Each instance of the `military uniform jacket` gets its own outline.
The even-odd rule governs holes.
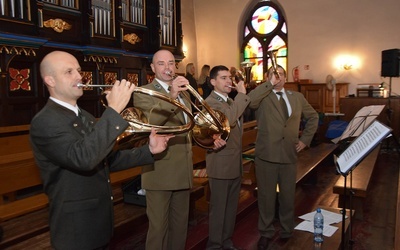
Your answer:
[[[86,111],[82,111],[88,122],[87,128],[74,112],[50,100],[46,105],[33,119],[31,123],[30,134],[31,142],[36,162],[39,167],[44,189],[49,198],[50,229],[52,246],[58,249],[93,249],[107,244],[112,236],[113,226],[113,210],[112,191],[109,179],[109,170],[120,170],[139,165],[153,163],[153,158],[147,145],[133,150],[126,150],[109,154],[112,150],[116,137],[124,131],[128,124],[117,112],[110,108],[106,109],[102,117],[96,124],[96,119]],[[108,154],[108,158],[103,160]]]
[[[192,187],[193,170],[191,132],[177,134],[169,140],[167,149],[162,153],[155,155],[155,160],[154,164],[149,165],[142,167],[142,188],[152,190],[175,190],[188,189]],[[135,92],[134,97],[134,106],[142,110],[147,118],[149,123],[154,125],[177,126],[182,125],[186,123],[183,113],[178,107],[166,101],[144,94]],[[152,83],[142,86],[143,87],[169,96],[169,94],[155,78]],[[191,111],[191,104],[184,98],[182,98],[186,107]],[[182,92],[181,95],[190,99],[188,92]]]
[[[242,173],[242,146],[243,124],[243,119],[242,114],[250,102],[250,98],[246,95],[242,93],[238,93],[235,98],[234,102],[230,105],[217,94],[213,90],[210,95],[206,99],[206,101],[212,109],[218,110],[224,113],[229,122],[230,128],[230,134],[226,146],[219,150],[208,152],[206,158],[206,163],[207,175],[212,178],[223,179],[234,179],[240,177]]]
[[[314,109],[307,101],[301,93],[292,91],[285,91],[292,110],[290,117],[285,121],[283,111],[276,95],[272,92],[273,87],[270,82],[265,82],[253,90],[248,95],[251,100],[249,107],[256,110],[256,116],[258,131],[257,135],[255,152],[256,156],[263,160],[278,163],[295,163],[297,159],[297,154],[295,145],[299,140],[309,146],[317,129],[318,123],[318,114]],[[299,139],[299,128],[302,117],[306,120],[306,125]]]

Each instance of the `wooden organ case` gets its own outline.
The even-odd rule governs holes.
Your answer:
[[[9,126],[29,124],[34,115],[44,106],[48,98],[48,93],[40,78],[39,65],[42,58],[48,53],[54,50],[64,50],[76,56],[82,68],[83,81],[98,84],[111,84],[117,79],[128,79],[139,85],[145,84],[153,79],[150,64],[152,56],[159,48],[171,50],[178,62],[183,59],[180,0],[133,0],[44,0],[40,1],[20,0],[0,0],[0,58],[1,62],[0,75],[0,126]],[[89,88],[84,90],[84,94],[78,101],[79,105],[90,112],[98,118],[104,110],[100,102],[101,89]]]

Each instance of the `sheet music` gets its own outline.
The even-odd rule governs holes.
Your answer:
[[[359,110],[354,117],[350,122],[346,129],[340,137],[333,140],[331,140],[335,143],[336,143],[349,137],[356,137],[360,135],[379,115],[382,111],[384,109],[385,105],[369,105],[371,106],[366,106]]]
[[[362,134],[358,136],[340,156],[336,158],[337,164],[341,173],[347,173],[367,155],[372,149],[390,133],[392,129],[375,120]]]

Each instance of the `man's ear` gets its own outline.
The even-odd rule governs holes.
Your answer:
[[[44,79],[44,83],[49,87],[54,87],[55,85],[55,81],[53,76],[45,76]]]
[[[211,77],[210,82],[213,86],[215,86],[215,79],[212,79]]]

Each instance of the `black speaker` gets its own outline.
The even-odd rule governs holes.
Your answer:
[[[400,49],[388,49],[390,50],[386,50],[382,51],[381,75],[381,76],[386,77],[399,77],[400,75],[400,62],[399,64],[400,58]]]

